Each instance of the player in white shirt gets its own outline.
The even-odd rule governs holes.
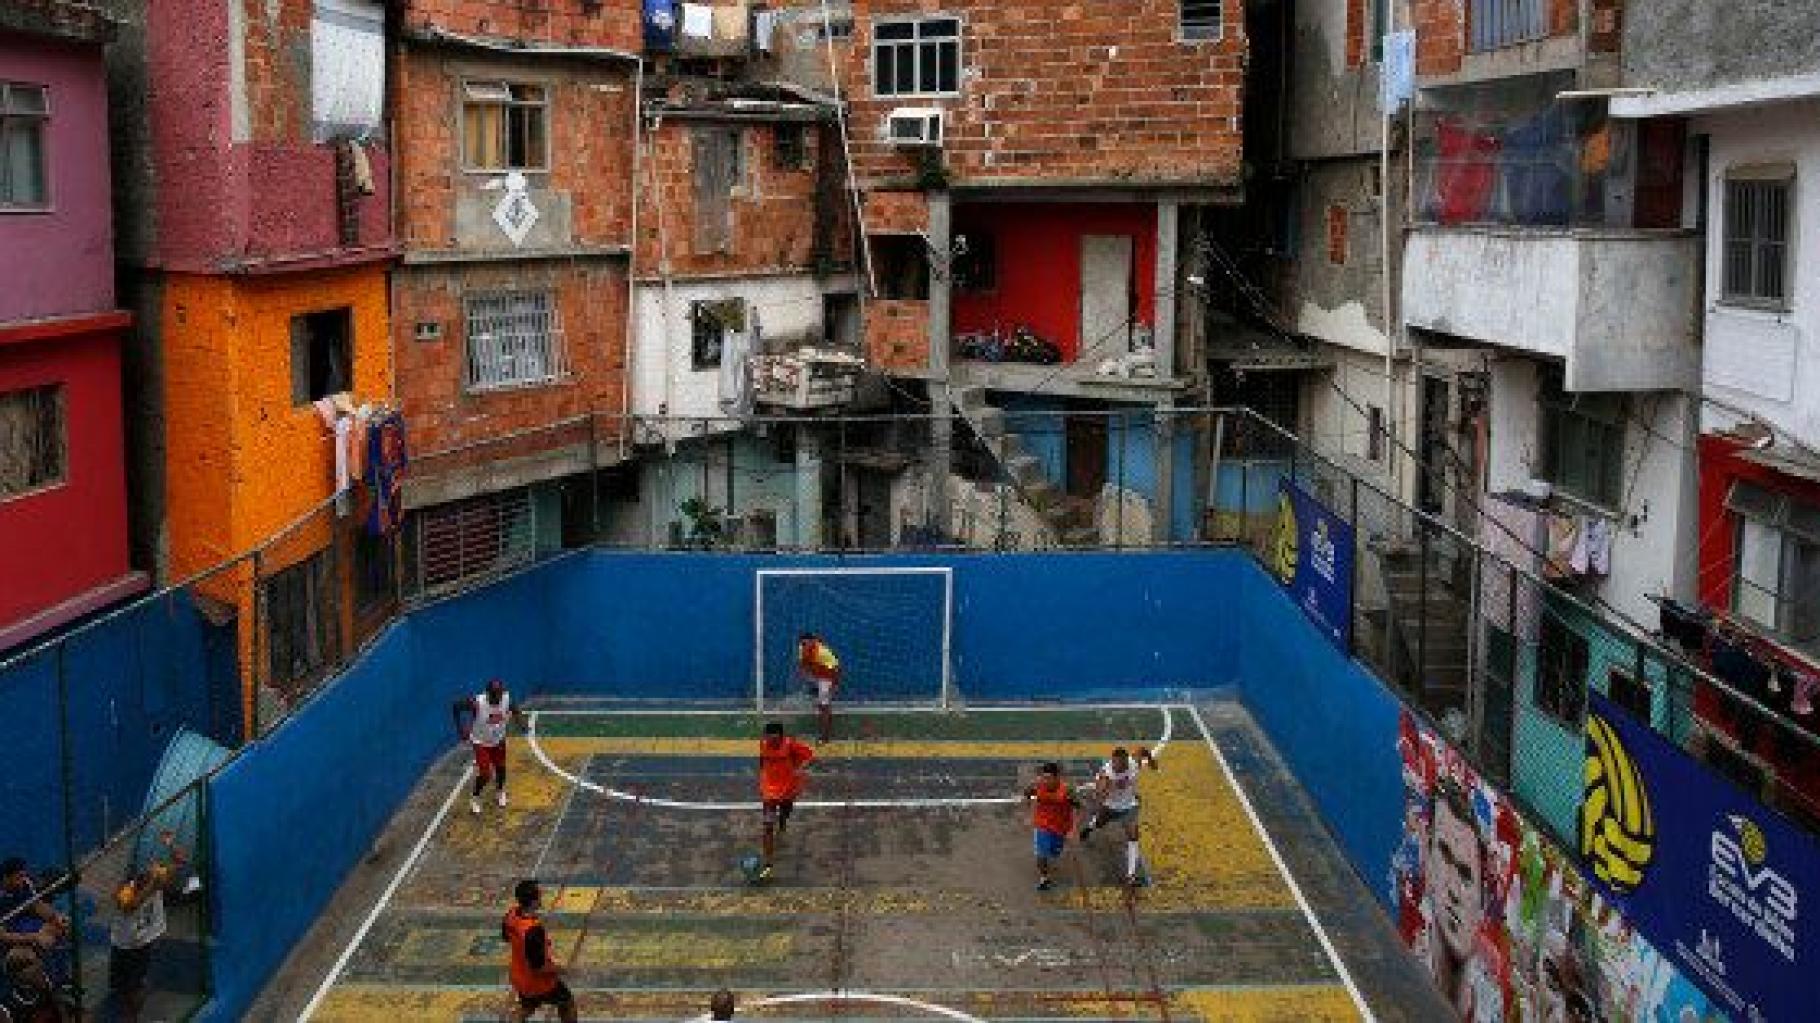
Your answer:
[[[1126,885],[1143,886],[1149,883],[1148,873],[1139,848],[1139,810],[1138,775],[1143,765],[1158,770],[1158,762],[1148,749],[1140,747],[1134,758],[1124,746],[1113,749],[1110,759],[1099,769],[1094,781],[1097,808],[1091,819],[1080,830],[1080,840],[1085,842],[1094,830],[1115,823],[1121,823],[1126,837]]]
[[[510,694],[499,679],[488,681],[485,691],[470,697],[456,700],[454,704],[454,720],[459,735],[472,746],[476,767],[476,776],[470,800],[471,813],[481,814],[480,798],[488,781],[495,780],[497,790],[496,802],[501,807],[507,806],[506,783],[506,740],[509,724],[515,721],[523,728],[524,716],[513,706]]]

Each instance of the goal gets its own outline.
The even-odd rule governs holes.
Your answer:
[[[815,633],[833,648],[842,665],[841,702],[915,704],[950,707],[954,696],[951,669],[952,569],[943,567],[834,568],[757,570],[754,608],[755,694],[760,711],[797,694],[796,645],[802,633]]]

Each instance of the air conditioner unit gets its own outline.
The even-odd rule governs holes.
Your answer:
[[[888,141],[899,146],[941,146],[943,141],[943,110],[936,108],[900,108],[889,112],[886,122],[886,133]]]

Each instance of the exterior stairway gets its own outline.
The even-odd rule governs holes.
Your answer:
[[[1470,674],[1469,619],[1470,610],[1465,587],[1452,578],[1450,566],[1429,552],[1426,557],[1416,545],[1401,545],[1379,553],[1387,599],[1390,639],[1400,683],[1432,714],[1441,719],[1451,710],[1466,714]]]
[[[1008,429],[1003,410],[987,405],[985,388],[965,385],[953,390],[954,406],[998,464],[1020,500],[1040,518],[1061,546],[1093,546],[1101,543],[1101,535],[1094,523],[1094,502],[1071,498],[1047,477],[1040,459],[1028,451],[1017,435]]]

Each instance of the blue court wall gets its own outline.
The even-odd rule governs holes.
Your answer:
[[[1245,557],[1243,578],[1237,581],[1232,599],[1239,609],[1239,689],[1244,704],[1278,749],[1357,871],[1387,910],[1390,857],[1401,837],[1403,798],[1401,764],[1396,748],[1400,703],[1380,681],[1321,634],[1273,579],[1251,559]]]
[[[372,844],[436,757],[456,744],[451,702],[497,676],[522,692],[544,678],[550,641],[546,573],[561,568],[559,562],[420,609],[389,625],[355,663],[265,738],[248,747],[216,776],[210,787],[209,810],[213,836],[216,938],[210,956],[215,995],[202,1019],[237,1020]]]
[[[1069,553],[978,555],[784,556],[772,555],[592,553],[549,569],[552,643],[547,690],[571,695],[660,699],[750,699],[753,681],[755,572],[765,568],[944,566],[953,568],[955,602],[952,645],[955,684],[964,698],[972,700],[1134,698],[1187,688],[1211,688],[1235,683],[1239,638],[1233,620],[1233,593],[1251,561],[1235,550],[1148,553]]]

